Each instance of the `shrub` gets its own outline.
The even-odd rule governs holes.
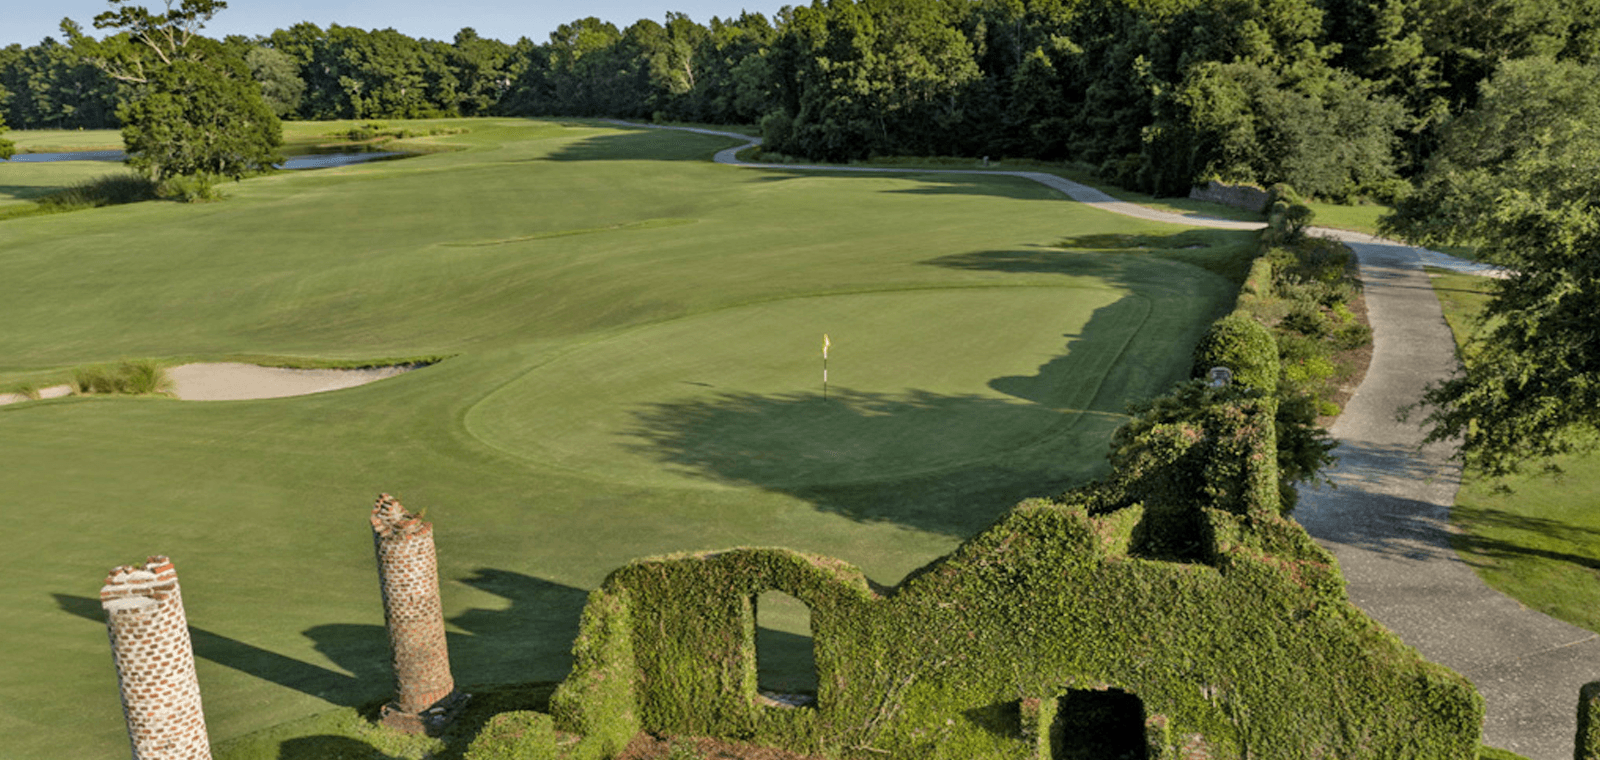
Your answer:
[[[482,729],[463,755],[463,760],[558,760],[557,739],[551,715],[528,711],[514,711],[495,715]]]
[[[181,202],[195,203],[221,200],[224,196],[217,186],[218,176],[205,174],[179,175],[170,177],[160,183],[157,191],[160,197]]]
[[[1338,460],[1332,453],[1338,444],[1317,421],[1318,416],[1328,413],[1316,395],[1305,391],[1291,391],[1280,396],[1275,419],[1278,449],[1279,495],[1284,515],[1290,514],[1298,502],[1298,483],[1322,484],[1330,482],[1322,472]]]
[[[1356,322],[1352,322],[1335,329],[1332,338],[1333,345],[1340,350],[1353,350],[1369,344],[1372,339],[1372,330],[1369,326]]]
[[[1600,760],[1600,682],[1590,682],[1581,687],[1577,715],[1577,727],[1575,755],[1580,760]]]
[[[347,130],[341,136],[353,141],[364,141],[373,139],[382,135],[388,130],[388,125],[383,122],[367,122]]]
[[[1203,377],[1214,367],[1223,366],[1233,371],[1233,382],[1270,394],[1275,391],[1279,372],[1278,348],[1270,331],[1245,312],[1236,311],[1215,322],[1201,339],[1195,350],[1192,376]]]
[[[670,746],[666,760],[706,760],[703,756],[693,744],[686,742],[674,741]]]
[[[1322,342],[1314,338],[1290,333],[1279,336],[1278,342],[1282,369],[1281,381],[1284,386],[1295,389],[1315,389],[1337,374],[1337,369]]]
[[[1329,321],[1317,304],[1301,300],[1292,302],[1288,312],[1280,322],[1280,326],[1304,336],[1318,338],[1326,336],[1330,330]]]
[[[80,182],[67,189],[39,198],[36,203],[49,211],[64,211],[123,204],[151,200],[158,197],[156,184],[147,177],[131,172],[119,172]]]
[[[763,138],[763,150],[770,149],[775,152],[787,150],[793,135],[793,119],[787,110],[779,109],[770,112],[761,119],[760,125]]]
[[[1314,211],[1306,205],[1294,190],[1286,184],[1280,183],[1269,188],[1268,215],[1268,226],[1262,235],[1262,241],[1268,245],[1294,244],[1304,239],[1304,231],[1314,220]]]

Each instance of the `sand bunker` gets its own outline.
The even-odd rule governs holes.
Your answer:
[[[398,375],[416,368],[408,365],[355,369],[296,369],[267,367],[241,363],[192,363],[167,369],[174,386],[172,395],[181,400],[199,401],[246,400],[299,396],[353,387]],[[70,387],[63,385],[40,389],[40,398],[53,398],[70,395]],[[0,404],[14,403],[28,399],[16,394],[0,394]]]
[[[195,363],[169,368],[168,373],[174,384],[173,395],[182,400],[207,401],[261,399],[306,395],[358,386],[401,374],[415,368],[408,365],[358,369],[300,369],[278,368],[239,363]]]

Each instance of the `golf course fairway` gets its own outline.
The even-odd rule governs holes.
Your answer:
[[[293,398],[192,403],[157,397],[73,397],[0,406],[0,502],[9,532],[0,632],[14,652],[0,671],[0,756],[25,759],[125,757],[128,746],[97,592],[109,567],[169,554],[182,582],[211,739],[217,746],[288,720],[383,698],[392,686],[367,511],[383,491],[435,524],[453,671],[462,686],[562,679],[585,596],[613,569],[641,555],[773,544],[842,558],[888,586],[953,548],[1027,496],[1051,495],[1103,472],[1106,441],[1129,403],[1154,396],[1188,373],[1190,349],[1209,321],[1230,309],[1252,234],[1167,226],[1092,210],[1025,179],[937,174],[853,175],[726,167],[708,161],[730,139],[569,121],[485,119],[418,123],[466,131],[424,139],[436,153],[398,161],[261,177],[225,186],[226,201],[197,204],[156,202],[0,220],[0,389],[65,382],[74,366],[133,358],[339,366],[444,359],[369,386]],[[805,636],[804,610],[761,621],[775,631]],[[82,172],[39,169],[27,192]],[[830,336],[827,396],[822,386],[822,335]],[[290,131],[348,130],[337,124],[289,124]]]

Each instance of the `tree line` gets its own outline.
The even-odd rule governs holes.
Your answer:
[[[895,154],[1020,157],[1085,163],[1113,184],[1160,194],[1182,194],[1201,179],[1291,184],[1303,193],[1326,198],[1397,198],[1441,145],[1441,127],[1476,104],[1481,84],[1505,61],[1538,56],[1590,65],[1600,50],[1600,0],[820,0],[809,5],[698,23],[679,13],[622,27],[590,17],[560,26],[544,43],[496,41],[464,28],[449,42],[412,38],[396,31],[303,23],[262,36],[219,39],[220,54],[243,63],[277,117],[300,119],[369,119],[489,115],[607,116],[761,125],[770,150],[812,159],[840,161]],[[96,41],[65,20],[62,39],[0,49],[0,113],[13,128],[112,128],[131,90],[91,60],[128,33]]]

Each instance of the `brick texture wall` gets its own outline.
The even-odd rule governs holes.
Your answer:
[[[109,637],[135,760],[209,760],[211,756],[192,647],[174,566],[166,556],[154,556],[141,565],[120,566],[110,571],[99,594],[106,614]]]
[[[385,714],[385,722],[395,727],[415,731],[426,727],[415,717],[443,703],[454,694],[440,597],[432,526],[407,512],[393,496],[382,494],[371,511],[371,521],[396,683],[395,699]]]

